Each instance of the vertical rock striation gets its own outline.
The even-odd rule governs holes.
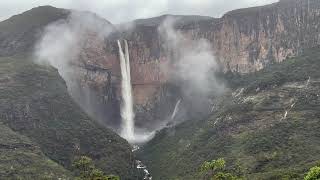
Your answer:
[[[169,67],[172,60],[168,51],[164,44],[164,40],[158,32],[158,28],[166,18],[177,18],[175,28],[192,39],[204,39],[208,40],[220,66],[221,71],[229,71],[241,73],[248,73],[260,70],[271,63],[276,63],[300,54],[303,50],[320,44],[320,0],[280,0],[280,2],[260,7],[255,7],[231,11],[220,18],[216,18],[197,16],[181,16],[165,15],[148,19],[142,19],[131,22],[135,25],[130,30],[122,30],[110,24],[115,31],[105,39],[93,32],[87,32],[81,47],[80,53],[74,66],[78,74],[77,79],[80,93],[74,95],[78,102],[86,107],[92,107],[88,112],[97,119],[103,121],[117,129],[120,121],[119,107],[121,79],[118,49],[116,40],[122,38],[128,40],[130,60],[133,94],[136,116],[136,125],[143,127],[148,127],[148,121],[152,125],[155,121],[169,118],[174,107],[179,98],[179,88],[171,84],[170,73],[171,69],[162,67]],[[39,37],[41,29],[51,22],[61,19],[66,19],[70,12],[66,10],[57,9],[52,7],[39,7],[0,23],[0,56],[6,56],[22,52],[28,52]],[[27,24],[19,23],[21,27],[13,25],[12,21],[31,22]],[[36,19],[45,13],[45,18]],[[182,97],[181,106],[185,104]]]
[[[130,52],[132,81],[134,102],[137,113],[137,124],[143,126],[148,126],[148,121],[162,120],[169,117],[174,105],[177,101],[176,97],[169,95],[177,92],[169,92],[167,87],[170,82],[170,77],[166,76],[168,72],[163,71],[162,67],[168,65],[171,61],[170,56],[167,52],[162,39],[158,32],[158,28],[163,21],[168,17],[177,18],[176,24],[176,28],[187,36],[193,39],[207,39],[211,43],[212,49],[220,65],[222,71],[229,71],[241,73],[248,73],[260,70],[269,64],[280,62],[289,57],[294,57],[300,53],[306,48],[313,47],[320,44],[320,2],[316,0],[281,0],[280,2],[264,6],[235,10],[227,13],[222,17],[217,19],[208,17],[190,16],[178,16],[166,15],[149,19],[138,20],[134,21],[135,27],[129,31],[120,31],[115,33],[103,41],[92,38],[88,43],[91,41],[92,45],[88,45],[80,59],[85,67],[93,62],[95,66],[104,68],[109,70],[112,78],[103,78],[87,68],[88,72],[86,76],[90,77],[88,82],[97,89],[107,84],[111,85],[107,89],[113,84],[115,89],[119,92],[119,65],[115,38],[120,36],[128,40]],[[105,95],[105,90],[99,90],[99,94]]]

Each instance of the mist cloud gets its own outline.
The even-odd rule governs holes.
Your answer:
[[[73,61],[77,61],[81,50],[85,43],[88,37],[87,38],[88,33],[93,33],[101,39],[108,36],[113,30],[113,27],[106,21],[91,13],[73,11],[67,19],[62,19],[52,23],[45,28],[42,37],[36,45],[35,48],[35,53],[36,58],[39,63],[47,63],[57,68],[64,79],[71,79],[72,65]]]
[[[81,83],[83,79],[81,79],[86,73],[84,69],[78,66],[84,65],[82,63],[79,59],[81,59],[81,54],[86,45],[88,39],[90,35],[94,34],[97,38],[102,40],[108,36],[115,29],[106,21],[98,17],[94,14],[86,12],[73,11],[67,19],[62,19],[50,24],[44,29],[42,37],[36,44],[34,54],[37,63],[50,65],[56,68],[59,72],[59,73],[66,82],[70,94],[75,100],[91,117],[104,123],[106,123],[106,119],[107,115],[100,109],[104,107],[99,104],[101,100],[95,92],[90,89],[88,85]]]
[[[216,62],[212,47],[209,41],[205,39],[191,37],[191,35],[183,30],[175,28],[175,22],[178,22],[179,18],[168,17],[163,22],[158,29],[160,35],[162,46],[168,59],[169,59],[167,63],[161,67],[163,72],[168,72],[169,82],[179,89],[179,97],[176,97],[176,104],[170,119],[163,121],[171,126],[189,119],[194,118],[200,119],[212,112],[215,97],[224,93],[225,85],[218,82],[215,76],[215,72],[219,70],[219,66]]]
[[[189,96],[193,95],[197,95],[206,96],[210,94],[217,94],[223,91],[223,85],[217,82],[214,76],[214,72],[218,70],[218,65],[216,61],[214,56],[212,47],[209,41],[205,39],[196,39],[196,40],[191,37],[189,37],[174,28],[174,24],[178,20],[170,17],[165,20],[161,25],[158,30],[162,39],[164,42],[163,46],[166,51],[171,62],[168,67],[163,67],[165,72],[169,72],[170,73],[169,77],[181,86],[185,94]]]

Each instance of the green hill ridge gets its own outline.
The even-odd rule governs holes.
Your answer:
[[[141,157],[151,171],[154,179],[199,179],[199,167],[205,161],[221,158],[225,158],[229,169],[239,164],[244,170],[247,179],[303,179],[304,173],[311,167],[319,163],[320,157],[320,72],[320,48],[305,51],[301,56],[287,60],[279,64],[275,64],[259,72],[243,76],[232,74],[222,76],[229,82],[229,88],[223,97],[220,97],[215,105],[214,112],[207,118],[201,120],[193,119],[171,128],[167,128],[158,132],[154,139],[145,145],[140,151]]]
[[[5,137],[8,136],[6,132],[28,137],[31,143],[39,146],[38,150],[39,158],[49,158],[67,169],[72,170],[71,165],[74,159],[80,155],[85,155],[91,157],[99,168],[110,174],[117,174],[124,178],[131,176],[133,159],[130,145],[123,139],[115,133],[90,119],[72,99],[68,93],[65,82],[59,75],[56,69],[49,67],[37,65],[30,59],[26,59],[19,56],[7,57],[0,58],[0,117],[3,128],[7,128],[9,130],[2,132]],[[23,171],[17,171],[17,176],[25,177],[29,176]],[[57,166],[55,173],[60,174],[59,171],[63,171],[62,167]],[[34,166],[38,166],[38,160],[35,159]]]

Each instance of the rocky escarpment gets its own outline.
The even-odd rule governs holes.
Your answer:
[[[315,0],[296,0],[292,1],[281,1],[277,3],[265,6],[236,10],[226,13],[221,19],[210,19],[206,18],[183,22],[184,17],[177,21],[177,28],[189,36],[195,39],[203,38],[209,40],[216,55],[224,71],[230,70],[236,72],[244,73],[253,72],[261,69],[273,62],[280,62],[287,58],[301,53],[304,48],[313,47],[320,43],[319,30],[320,2]],[[137,26],[134,31],[130,33],[125,37],[133,41],[132,60],[138,62],[144,62],[167,59],[166,55],[161,47],[161,39],[157,34],[157,29],[164,18],[159,17],[153,24],[145,20],[141,22],[147,22],[144,24],[138,21]]]
[[[278,170],[270,171],[270,167],[281,164],[286,169],[296,171],[290,175],[296,176],[304,170],[296,170],[291,164],[301,163],[301,167],[307,168],[316,161],[314,157],[318,157],[319,78],[317,53],[318,49],[301,57],[301,62],[289,61],[278,69],[275,63],[270,71],[254,74],[241,84],[242,79],[234,78],[243,89],[222,97],[221,108],[212,105],[209,97],[202,97],[204,108],[182,93],[184,87],[169,76],[174,69],[170,66],[174,59],[158,29],[166,18],[177,18],[175,29],[192,40],[206,39],[210,44],[209,50],[214,53],[222,71],[248,73],[260,70],[274,62],[280,62],[289,57],[298,55],[305,49],[319,44],[319,28],[320,4],[318,0],[282,0],[278,3],[265,6],[232,11],[218,19],[194,16],[164,16],[132,22],[134,26],[129,30],[116,29],[112,24],[108,24],[113,31],[105,37],[96,32],[87,31],[78,36],[81,42],[75,46],[80,49],[72,59],[71,66],[75,76],[73,84],[67,84],[74,99],[92,116],[117,129],[119,124],[120,84],[120,76],[117,39],[128,39],[131,63],[132,80],[136,117],[136,126],[152,130],[153,125],[172,118],[173,111],[177,105],[184,109],[186,114],[195,112],[198,120],[204,114],[201,109],[218,112],[207,121],[190,121],[175,128],[169,128],[168,134],[165,130],[144,148],[146,162],[156,176],[179,177],[190,177],[196,175],[193,165],[199,165],[205,160],[226,156],[233,160],[244,160],[253,177],[259,178],[261,173],[266,173],[271,180],[279,177]],[[0,23],[0,53],[1,59],[0,76],[0,117],[7,135],[16,134],[27,139],[22,139],[25,143],[3,142],[0,149],[36,150],[40,151],[34,161],[52,159],[62,166],[58,166],[54,162],[45,167],[57,167],[57,172],[69,174],[63,167],[69,169],[72,161],[76,155],[86,154],[93,158],[98,167],[109,173],[113,173],[125,177],[131,176],[133,166],[130,146],[122,139],[114,133],[91,120],[70,98],[64,83],[55,69],[37,65],[23,57],[6,57],[22,53],[27,54],[31,53],[36,42],[41,38],[46,26],[58,20],[70,23],[70,11],[48,7],[39,7]],[[152,162],[159,157],[158,162]],[[173,158],[177,161],[167,161]],[[182,168],[176,169],[177,165]]]
[[[227,169],[234,169],[234,172],[251,180],[296,179],[303,179],[304,173],[310,168],[320,163],[319,144],[320,137],[319,128],[320,122],[320,74],[318,70],[320,66],[320,48],[308,49],[300,56],[292,58],[278,64],[274,64],[253,74],[227,76],[229,88],[218,100],[214,107],[214,112],[207,117],[202,119],[195,118],[172,127],[164,128],[150,141],[140,148],[140,157],[151,173],[154,179],[204,179],[203,173],[199,173],[203,161],[209,161],[213,159],[225,158]]]
[[[210,49],[215,56],[223,72],[229,71],[243,73],[248,73],[260,70],[272,63],[282,61],[288,57],[296,56],[306,48],[316,46],[320,41],[319,30],[320,3],[316,0],[297,0],[289,1],[281,0],[280,2],[265,6],[237,10],[226,13],[222,18],[214,18],[198,16],[178,16],[166,15],[153,18],[134,21],[131,29],[124,30],[109,24],[113,32],[107,38],[103,38],[96,33],[90,31],[83,37],[84,41],[81,45],[80,54],[76,56],[77,62],[73,64],[77,72],[77,82],[76,86],[77,92],[71,92],[78,103],[83,105],[92,116],[118,129],[120,120],[119,107],[121,101],[120,92],[120,72],[117,43],[117,39],[128,39],[131,63],[132,81],[137,123],[142,124],[149,120],[151,124],[156,120],[161,121],[169,117],[173,110],[176,103],[180,98],[185,99],[180,91],[181,85],[173,83],[168,71],[173,69],[162,67],[169,67],[173,60],[158,29],[167,17],[176,19],[175,28],[186,36],[193,40],[206,39],[210,44]],[[37,37],[27,38],[30,43],[22,38],[8,38],[1,31],[0,35],[1,49],[0,55],[12,54],[22,48],[31,49],[28,44],[32,44]],[[43,25],[68,16],[69,11],[52,8],[44,11],[50,12]],[[30,26],[28,33],[35,34],[40,29],[35,26]],[[9,24],[21,16],[17,16],[3,22]],[[23,33],[18,36],[10,34],[10,37],[22,37]],[[41,10],[35,9],[30,11],[44,12]],[[28,12],[22,15],[28,18]]]
[[[304,48],[313,47],[320,43],[319,31],[318,28],[320,23],[319,19],[320,11],[320,5],[319,1],[313,0],[295,0],[293,1],[282,1],[271,5],[234,11],[230,12],[223,16],[218,25],[218,32],[213,33],[211,37],[214,48],[220,61],[223,65],[225,71],[229,70],[237,72],[244,73],[260,70],[269,64],[275,62],[280,62],[289,57],[295,56],[301,53]]]
[[[261,70],[269,64],[282,61],[286,58],[296,56],[305,48],[312,47],[320,43],[319,29],[320,3],[315,0],[295,0],[293,1],[282,1],[270,5],[237,10],[226,13],[223,17],[216,19],[208,17],[188,16],[174,16],[168,15],[147,19],[133,21],[134,27],[129,30],[119,30],[103,40],[91,35],[80,57],[85,74],[81,79],[84,84],[89,85],[99,99],[112,99],[111,105],[103,107],[113,107],[110,118],[117,122],[120,116],[116,116],[121,99],[119,95],[119,90],[120,75],[116,40],[123,38],[128,39],[130,55],[133,91],[137,115],[137,123],[145,124],[146,121],[162,120],[167,118],[172,112],[174,105],[178,100],[177,98],[168,98],[173,93],[179,93],[176,87],[174,92],[168,92],[166,86],[171,83],[167,72],[162,68],[172,61],[165,46],[164,38],[159,35],[158,28],[166,18],[177,18],[175,28],[191,39],[197,40],[202,38],[208,40],[219,64],[223,72],[230,71],[242,73],[247,73]],[[165,108],[159,104],[166,104]],[[118,102],[116,106],[113,105]]]
[[[186,17],[177,17],[176,28],[192,39],[206,39],[211,43],[212,49],[216,56],[217,60],[221,66],[221,70],[225,72],[230,71],[242,73],[247,73],[260,70],[270,64],[276,62],[280,62],[289,57],[299,55],[303,49],[315,46],[320,43],[319,27],[320,5],[319,1],[313,0],[296,0],[292,1],[282,1],[270,5],[250,8],[232,11],[226,14],[221,18],[217,19],[204,17],[194,18],[194,20],[185,20]],[[158,33],[158,28],[163,20],[171,16],[163,16],[155,19],[145,20],[137,20],[134,30],[126,33],[125,32],[123,37],[129,40],[130,53],[132,64],[133,84],[136,103],[143,106],[150,111],[155,108],[148,102],[155,97],[159,97],[159,83],[163,84],[168,81],[168,77],[164,75],[168,72],[163,72],[161,67],[170,60],[163,45],[164,41]]]

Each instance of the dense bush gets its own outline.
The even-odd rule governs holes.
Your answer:
[[[119,180],[121,179],[117,176],[111,175],[106,175],[100,170],[96,168],[91,158],[90,158],[86,156],[82,156],[76,160],[73,164],[73,165],[76,170],[76,180]]]
[[[320,178],[320,166],[314,166],[316,167],[312,167],[307,174],[304,179],[305,180],[319,180]]]

